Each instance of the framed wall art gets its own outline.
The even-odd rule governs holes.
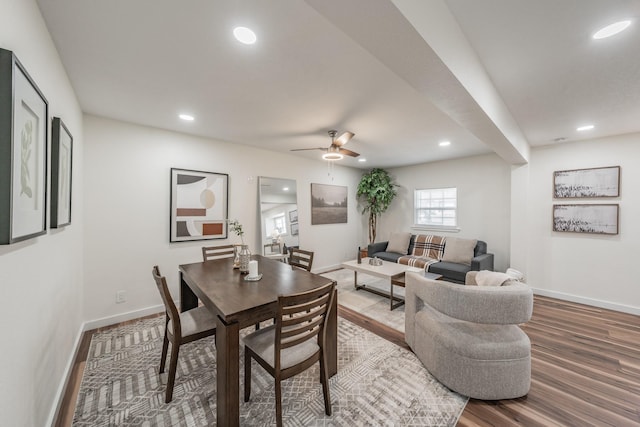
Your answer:
[[[554,198],[587,198],[610,197],[618,197],[620,194],[620,166],[607,167],[559,171],[554,171]]]
[[[320,184],[311,183],[311,188],[312,210],[311,215],[312,225],[326,224],[347,223],[348,210],[347,187],[343,186]]]
[[[299,224],[297,223],[291,223],[290,225],[291,231],[291,235],[293,236],[297,236],[299,233]]]
[[[571,205],[553,205],[553,231],[564,232],[592,233],[601,234],[610,234],[614,235],[618,234],[619,204],[575,204]]]
[[[289,222],[292,223],[298,222],[298,214],[297,210],[291,210],[293,211],[289,211]]]
[[[46,215],[48,102],[24,67],[11,51],[0,49],[0,244],[10,244],[32,238],[46,233]]]
[[[51,174],[51,203],[50,224],[51,228],[59,228],[71,224],[72,166],[72,152],[73,138],[68,129],[60,118],[54,117],[52,124]]]
[[[171,175],[170,242],[192,241],[196,240],[223,239],[227,238],[228,232],[227,221],[228,215],[228,175],[217,173],[171,168]]]

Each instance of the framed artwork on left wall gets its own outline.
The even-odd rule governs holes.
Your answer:
[[[228,174],[171,168],[170,203],[170,242],[174,242],[215,239],[226,239],[228,234],[227,220],[228,216]]]
[[[12,51],[0,49],[0,244],[11,244],[32,238],[46,233],[47,190],[47,158],[48,102],[31,77]]]
[[[71,134],[60,118],[54,117],[52,124],[52,142],[51,165],[51,203],[50,224],[51,228],[59,228],[71,224],[72,164],[72,150],[73,138]]]

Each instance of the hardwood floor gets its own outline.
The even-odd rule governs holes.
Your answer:
[[[499,401],[470,400],[458,422],[458,426],[509,426],[513,425],[536,426],[640,426],[640,317],[545,297],[535,296],[533,318],[523,328],[532,341],[532,386],[528,395],[519,399]],[[75,400],[88,350],[88,344],[94,331],[88,331],[83,338],[55,426],[69,426],[73,417]],[[339,315],[405,348],[404,334],[340,305]]]

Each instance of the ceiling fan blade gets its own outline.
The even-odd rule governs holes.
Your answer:
[[[327,151],[327,148],[321,147],[318,147],[314,148],[308,148],[294,149],[290,149],[290,151],[299,151],[316,150]]]
[[[341,146],[345,144],[351,140],[355,134],[351,132],[347,131],[345,131],[337,138],[332,143],[338,146]]]
[[[353,157],[358,157],[360,154],[350,150],[342,148],[339,148],[338,151],[341,154]]]

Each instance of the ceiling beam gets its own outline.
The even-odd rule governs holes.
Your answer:
[[[353,0],[346,2],[339,0],[306,0],[309,4],[342,31],[368,51],[388,68],[425,96],[433,104],[484,143],[508,163],[516,165],[528,162],[530,147],[523,134],[496,90],[477,56],[447,6],[440,0]]]

